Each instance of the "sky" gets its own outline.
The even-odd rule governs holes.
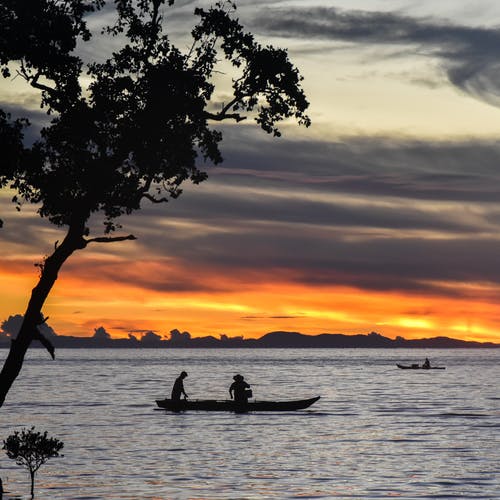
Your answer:
[[[166,336],[171,329],[190,332],[192,336],[219,335],[257,337],[275,330],[299,331],[307,334],[376,332],[389,337],[422,338],[442,335],[461,339],[500,342],[500,263],[500,3],[495,0],[316,0],[250,0],[238,2],[238,18],[262,43],[285,47],[302,74],[313,126],[306,128],[286,122],[281,138],[271,138],[250,121],[214,126],[223,132],[223,164],[208,169],[209,180],[197,186],[185,186],[184,195],[165,206],[146,206],[139,213],[122,219],[124,234],[134,233],[138,240],[90,247],[68,259],[43,310],[57,334],[89,336],[101,325],[115,338],[150,331]],[[5,225],[0,231],[0,322],[23,311],[38,275],[36,264],[64,234],[36,215],[36,207],[25,207],[19,214],[9,202],[12,192],[0,192],[0,213]],[[37,94],[18,79],[0,82],[0,108],[31,118],[35,129],[45,120],[36,100]],[[181,48],[186,47],[194,7],[207,2],[179,1],[165,13]],[[98,36],[91,47],[78,49],[84,58],[101,57],[110,42]],[[90,20],[91,27],[103,25],[110,11],[106,10]],[[227,84],[221,73],[221,97]]]

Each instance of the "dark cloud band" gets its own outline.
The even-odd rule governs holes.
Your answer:
[[[406,46],[406,56],[409,53],[429,55],[440,59],[450,81],[462,90],[495,105],[500,105],[500,64],[498,60],[498,54],[500,46],[500,30],[488,28],[459,26],[439,20],[425,18],[419,19],[392,13],[357,11],[345,11],[334,8],[276,8],[261,10],[252,21],[256,27],[267,35],[276,35],[292,38],[328,40],[368,44],[393,45]]]

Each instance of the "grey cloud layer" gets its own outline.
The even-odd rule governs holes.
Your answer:
[[[305,8],[277,8],[261,10],[252,21],[256,29],[268,35],[279,35],[284,37],[335,40],[369,44],[411,45],[413,53],[426,54],[440,58],[450,81],[461,89],[496,105],[500,105],[500,64],[498,60],[498,54],[500,46],[500,30],[488,28],[457,26],[439,20],[427,19],[417,19],[392,13],[356,11],[344,11],[334,8]]]
[[[157,207],[147,207],[143,214],[126,221],[127,228],[143,238],[144,244],[159,255],[167,253],[190,266],[208,266],[234,278],[249,272],[271,273],[278,279],[282,274],[300,282],[320,285],[345,284],[377,289],[438,290],[441,286],[429,283],[445,280],[500,283],[500,271],[496,257],[500,234],[500,145],[484,143],[431,144],[352,140],[337,144],[301,143],[288,142],[284,147],[268,148],[265,142],[247,140],[247,150],[244,155],[236,150],[227,150],[225,166],[214,170],[206,183],[188,191],[164,211]],[[178,223],[191,223],[194,227],[179,228]],[[453,295],[459,292],[447,288],[445,293]]]
[[[208,181],[199,186],[187,187],[184,195],[166,206],[147,206],[139,213],[122,219],[124,233],[133,232],[139,239],[140,255],[161,260],[167,256],[187,270],[204,269],[244,281],[253,275],[271,276],[314,285],[344,284],[382,290],[441,290],[434,282],[445,280],[500,283],[500,269],[497,258],[500,233],[500,145],[492,143],[411,143],[385,139],[352,139],[330,144],[289,140],[271,143],[264,137],[257,139],[240,129],[246,145],[242,150],[235,147],[244,141],[233,132],[228,133],[223,166],[212,170]],[[218,285],[192,272],[150,276],[138,266],[120,275],[120,279],[161,291],[190,292],[194,290],[211,290]],[[47,248],[47,234],[40,231],[47,223],[28,217],[19,227],[13,215],[7,218],[0,235],[4,241],[37,245],[29,251],[42,254]],[[93,245],[92,250],[111,254],[129,248],[128,243],[109,246]],[[94,269],[99,278],[112,277],[114,270],[109,265],[107,269]],[[77,258],[67,263],[75,272],[81,263]],[[449,288],[444,292],[452,296],[458,292]]]

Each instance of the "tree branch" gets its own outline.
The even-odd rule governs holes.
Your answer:
[[[210,119],[216,121],[222,121],[226,119],[232,119],[236,120],[237,123],[246,119],[246,117],[236,113],[229,114],[222,112],[216,114],[208,112],[204,112],[204,116],[208,119]]]
[[[234,107],[237,103],[241,102],[243,98],[251,96],[249,95],[239,95],[234,97],[231,101],[224,105],[221,110],[217,113],[204,112],[204,116],[209,119],[217,121],[222,121],[226,119],[233,119],[237,122],[243,121],[247,118],[238,113],[228,113],[229,110]]]
[[[33,337],[34,340],[38,340],[47,350],[51,356],[54,361],[55,359],[55,350],[54,346],[51,341],[42,334],[38,329],[39,328],[35,328],[35,331]]]
[[[51,356],[54,361],[55,359],[55,350],[54,346],[51,341],[42,334],[38,328],[38,326],[43,324],[50,318],[44,317],[42,313],[40,313],[40,317],[35,327],[33,336],[34,340],[38,340],[47,350]]]
[[[30,82],[30,85],[35,88],[46,91],[51,94],[56,94],[57,92],[55,89],[50,87],[43,84],[38,83],[38,80],[41,75],[40,73],[37,73],[32,79]]]
[[[164,197],[162,198],[156,198],[150,194],[148,193],[144,193],[143,192],[142,197],[156,204],[161,203],[166,203],[170,200],[169,199]]]
[[[28,72],[24,64],[24,59],[21,63],[21,70],[16,73],[21,76],[34,88],[45,91],[51,94],[56,94],[57,90],[53,88],[43,84],[39,83],[38,80],[42,74],[39,70],[34,76]]]
[[[84,240],[86,245],[90,243],[96,242],[97,243],[109,243],[122,241],[129,240],[136,240],[137,238],[133,235],[126,235],[128,236],[110,237],[98,237]]]

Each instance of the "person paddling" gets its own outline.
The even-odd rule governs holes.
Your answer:
[[[422,366],[422,368],[427,369],[429,369],[431,365],[430,366],[430,362],[428,358],[426,358]]]
[[[182,393],[183,394],[185,399],[189,398],[184,389],[184,385],[183,380],[189,375],[184,371],[182,371],[175,381],[172,390],[171,397],[172,401],[180,401],[181,397]]]

